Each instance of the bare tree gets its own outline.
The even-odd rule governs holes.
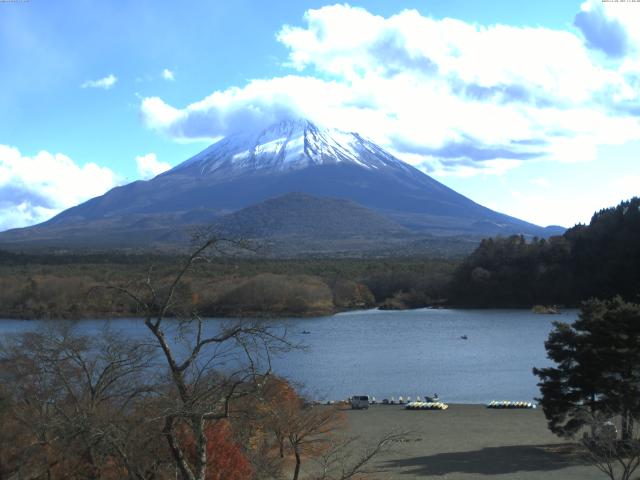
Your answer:
[[[334,440],[329,440],[330,446],[315,460],[319,467],[318,473],[314,476],[310,476],[308,480],[347,480],[374,473],[376,469],[371,466],[372,461],[379,455],[390,448],[393,443],[406,440],[408,433],[389,433],[384,435],[376,442],[364,448],[359,447],[362,438],[356,437],[350,437]]]
[[[329,441],[329,435],[344,424],[339,412],[336,407],[318,407],[306,404],[287,419],[287,426],[286,435],[294,455],[295,459],[295,466],[293,474],[293,480],[298,480],[302,461],[303,454],[318,454],[323,446],[327,445]]]
[[[581,444],[585,450],[587,458],[597,468],[612,480],[630,480],[635,471],[640,467],[640,438],[633,427],[629,430],[628,421],[626,425],[618,416],[611,412],[607,414],[598,412],[585,421],[590,429],[584,432]],[[627,431],[623,438],[619,438],[615,423],[616,419]]]
[[[345,437],[342,432],[347,425],[347,418],[338,406],[315,405],[307,401],[284,379],[274,376],[265,380],[259,406],[256,410],[259,416],[254,420],[263,425],[265,430],[275,436],[275,446],[271,446],[271,451],[276,454],[279,460],[289,456],[294,458],[291,474],[292,479],[306,478],[310,480],[345,480],[374,472],[370,464],[379,454],[387,450],[395,441],[402,441],[410,434],[406,433],[388,433],[372,443],[370,439],[365,441],[357,437]],[[306,472],[302,471],[303,461],[312,466]]]
[[[67,478],[102,478],[104,472],[122,466],[120,477],[142,480],[153,477],[160,467],[159,455],[147,455],[146,462],[141,461],[144,451],[153,445],[152,440],[134,445],[131,441],[140,434],[141,425],[134,413],[140,409],[141,400],[155,389],[149,374],[153,356],[152,351],[144,345],[115,337],[113,333],[106,330],[99,335],[89,337],[76,334],[72,326],[59,324],[58,327],[24,334],[5,342],[2,349],[0,374],[11,388],[6,401],[11,405],[8,424],[14,425],[19,433],[14,446],[13,471],[28,478],[63,476]]]
[[[208,260],[207,251],[212,250],[219,252],[227,246],[240,249],[244,244],[214,236],[206,239],[186,260],[180,269],[165,282],[154,279],[151,268],[146,279],[136,284],[106,286],[135,302],[144,319],[144,324],[155,340],[167,367],[171,391],[169,395],[171,402],[166,404],[162,414],[163,432],[177,469],[184,480],[204,480],[207,473],[207,425],[234,415],[234,401],[251,394],[260,388],[260,381],[271,372],[270,354],[275,350],[289,348],[283,333],[263,322],[240,320],[226,323],[218,328],[209,329],[197,312],[187,292],[181,291],[185,277],[199,262]],[[195,443],[195,453],[186,452],[183,443],[185,428]]]

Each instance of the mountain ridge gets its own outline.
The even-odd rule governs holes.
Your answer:
[[[242,132],[222,139],[168,171],[148,181],[138,181],[112,189],[108,192],[62,212],[44,223],[24,229],[0,233],[0,244],[17,240],[82,243],[83,236],[89,241],[102,235],[120,236],[122,244],[154,242],[154,227],[179,229],[206,223],[268,200],[295,192],[316,197],[345,200],[372,211],[412,233],[443,236],[460,235],[479,236],[520,234],[545,237],[551,234],[562,233],[563,229],[547,229],[483,207],[395,157],[377,145],[358,134],[320,127],[307,120],[295,119],[280,122],[257,132]]]

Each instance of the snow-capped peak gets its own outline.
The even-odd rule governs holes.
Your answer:
[[[332,165],[344,163],[351,164],[367,169],[390,168],[408,170],[414,169],[356,133],[350,133],[335,129],[320,128],[307,119],[285,119],[258,132],[229,135],[166,173],[190,173],[208,177],[220,175],[227,179],[232,176],[249,172],[261,173],[280,172],[313,166]]]

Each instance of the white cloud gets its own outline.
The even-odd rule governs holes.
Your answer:
[[[616,196],[611,199],[607,204],[612,206],[620,203],[615,199],[629,199],[633,197],[640,197],[640,175],[627,175],[618,179],[611,181],[610,187],[610,191],[615,193]]]
[[[540,187],[547,189],[551,186],[550,182],[546,179],[542,177],[538,177],[531,180],[530,181],[531,184]]]
[[[604,208],[617,206],[622,200],[627,200],[640,194],[637,186],[640,179],[637,176],[629,181],[609,181],[596,190],[579,194],[568,195],[548,190],[544,192],[523,194],[518,192],[510,191],[511,198],[502,204],[498,210],[508,214],[543,226],[551,224],[571,227],[577,223],[589,224],[592,214]]]
[[[472,175],[476,173],[499,174],[535,159],[569,162],[594,160],[599,145],[620,144],[640,137],[640,119],[628,112],[639,111],[640,63],[630,57],[617,62],[606,61],[583,36],[593,23],[574,31],[500,25],[483,26],[448,18],[437,20],[409,9],[387,18],[347,5],[335,5],[307,11],[304,27],[286,26],[278,33],[278,40],[289,49],[288,65],[299,73],[295,75],[250,81],[247,85],[219,91],[180,109],[155,96],[143,99],[140,108],[146,126],[178,139],[215,139],[241,128],[257,127],[294,113],[324,124],[362,133],[424,170],[441,174]],[[620,17],[620,24],[625,27],[632,24]]]
[[[174,73],[170,70],[166,68],[162,71],[162,78],[168,81],[174,81],[175,79]]]
[[[145,155],[139,156],[135,158],[139,175],[144,179],[150,179],[172,168],[169,163],[158,161],[157,157],[155,153],[149,153]]]
[[[636,2],[604,2],[600,0],[588,0],[583,2],[574,20],[574,24],[581,32],[588,47],[602,52],[611,57],[620,57],[637,52],[640,45],[640,32],[637,27],[640,23],[640,10],[637,5],[628,4]]]
[[[107,90],[113,87],[117,81],[117,77],[112,74],[110,74],[103,78],[96,80],[89,80],[85,82],[80,86],[83,88],[101,88]]]
[[[47,220],[59,212],[105,192],[116,185],[116,176],[111,170],[93,163],[88,163],[81,166],[63,154],[53,154],[43,150],[31,157],[22,155],[17,148],[0,144],[0,230],[29,225]]]
[[[189,105],[182,110],[167,104],[158,97],[148,97],[143,99],[141,105],[142,119],[147,126],[176,138],[187,139],[191,138],[202,139],[219,137],[240,129],[257,128],[292,115],[312,115],[316,120],[341,105],[348,98],[349,92],[347,88],[335,82],[329,82],[311,77],[288,76],[267,80],[254,80],[243,88],[234,87],[223,91],[217,91],[202,100]]]
[[[603,176],[597,180],[578,177],[575,181],[565,177],[555,177],[550,181],[544,177],[533,178],[527,183],[523,182],[517,184],[507,181],[504,189],[492,192],[490,188],[479,192],[476,199],[482,204],[504,213],[541,225],[560,225],[568,228],[578,223],[588,224],[593,214],[601,209],[616,206],[622,201],[640,195],[640,175],[622,175],[610,177]]]

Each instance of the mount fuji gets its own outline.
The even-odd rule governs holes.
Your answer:
[[[440,236],[474,236],[520,234],[543,237],[562,233],[562,227],[541,227],[483,207],[395,157],[377,145],[357,134],[319,127],[306,119],[291,119],[279,122],[259,131],[240,133],[228,136],[170,170],[148,181],[138,181],[112,189],[107,193],[64,211],[42,224],[0,233],[0,244],[94,248],[159,246],[179,243],[185,238],[179,233],[191,227],[216,223],[249,237],[274,238],[293,235],[322,238],[332,231],[333,236],[414,238],[419,235]],[[304,228],[296,229],[303,218]]]

